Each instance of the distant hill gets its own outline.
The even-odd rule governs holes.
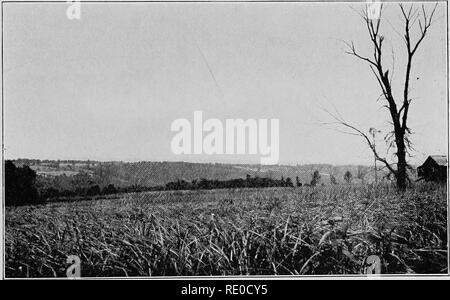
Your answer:
[[[333,175],[338,183],[343,183],[345,171],[350,171],[353,176],[353,181],[359,181],[372,182],[374,177],[373,167],[352,165],[344,166],[336,166],[328,164],[288,165],[275,165],[271,166],[238,164],[204,163],[172,162],[117,162],[81,161],[62,161],[18,159],[13,162],[17,165],[28,165],[37,172],[40,177],[51,178],[57,178],[61,182],[75,178],[80,182],[82,177],[88,177],[89,184],[98,184],[102,186],[110,184],[121,186],[137,185],[142,186],[157,186],[178,180],[190,181],[203,178],[208,179],[227,180],[241,178],[246,178],[247,175],[277,179],[290,177],[294,183],[297,176],[303,184],[310,182],[314,171],[319,171],[321,176],[320,183],[330,184],[330,176]],[[380,171],[379,178],[383,177]]]

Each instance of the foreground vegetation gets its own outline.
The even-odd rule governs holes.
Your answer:
[[[81,257],[81,276],[237,275],[363,274],[365,257],[377,254],[381,259],[383,273],[447,273],[447,212],[446,187],[429,184],[419,184],[399,195],[393,186],[385,185],[376,188],[370,185],[339,185],[323,187],[279,188],[201,191],[150,192],[121,195],[121,199],[107,199],[6,208],[6,277],[65,277],[67,266],[66,261],[68,254]]]

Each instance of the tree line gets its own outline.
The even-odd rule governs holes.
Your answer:
[[[214,189],[241,188],[256,188],[279,187],[293,187],[294,185],[290,177],[287,178],[275,179],[264,177],[257,177],[259,176],[252,177],[248,174],[245,179],[242,178],[226,180],[222,180],[210,179],[202,178],[198,180],[187,181],[183,180],[179,180],[172,182],[167,183],[164,187],[165,190],[191,190]]]
[[[7,160],[5,163],[5,204],[8,206],[13,206],[29,204],[41,204],[51,199],[100,196],[125,193],[152,191],[225,189],[234,188],[254,188],[315,186],[321,184],[321,177],[320,172],[316,170],[312,175],[311,180],[307,183],[301,183],[297,175],[294,182],[290,177],[278,179],[247,175],[246,178],[241,178],[225,180],[210,179],[202,178],[189,181],[181,179],[167,183],[163,185],[153,186],[132,185],[126,186],[116,186],[112,183],[101,185],[90,179],[88,175],[63,176],[57,176],[53,178],[49,178],[41,177],[39,182],[36,172],[26,165],[18,167],[11,161]],[[345,181],[350,183],[352,176],[348,170],[344,177]],[[332,174],[330,178],[331,184],[337,184],[336,178]]]

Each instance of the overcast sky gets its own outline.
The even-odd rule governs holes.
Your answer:
[[[375,79],[366,64],[344,53],[346,49],[342,40],[353,41],[361,54],[371,55],[366,28],[355,10],[361,10],[365,6],[356,4],[278,3],[113,3],[81,4],[81,20],[69,20],[66,16],[67,3],[4,3],[4,125],[6,158],[125,160],[176,160],[218,162],[259,162],[259,156],[177,156],[171,153],[170,143],[174,134],[170,129],[171,122],[178,118],[192,119],[194,110],[202,110],[204,117],[224,120],[228,118],[278,118],[280,122],[280,163],[371,164],[372,156],[361,138],[340,133],[320,124],[331,119],[321,108],[337,109],[346,120],[367,131],[371,126],[380,129],[378,144],[383,144],[382,138],[389,130],[388,113],[382,100],[376,101],[380,92]],[[421,162],[427,154],[447,154],[446,35],[445,3],[441,3],[436,12],[435,21],[414,59],[411,80],[411,97],[410,121],[415,149],[411,163]],[[384,59],[394,75],[395,95],[400,99],[404,77],[405,48],[398,33],[403,29],[398,5],[386,5],[382,31],[386,35]],[[392,70],[392,53],[394,53],[396,68]]]

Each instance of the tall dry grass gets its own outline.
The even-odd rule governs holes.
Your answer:
[[[447,273],[447,192],[445,186],[422,184],[413,187],[403,194],[399,194],[392,186],[384,185],[379,187],[343,185],[327,187],[318,187],[171,192],[156,192],[124,195],[122,198],[62,203],[51,203],[44,206],[11,208],[6,209],[6,277],[65,277],[67,255],[76,255],[81,258],[81,276],[157,276],[180,275],[262,275],[359,274],[364,270],[364,259],[371,254],[381,257],[382,273]]]

